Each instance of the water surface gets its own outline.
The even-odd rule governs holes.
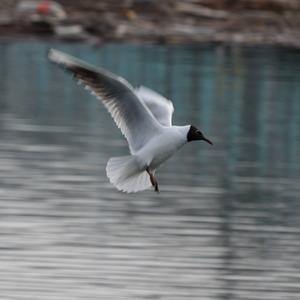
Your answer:
[[[0,46],[0,272],[0,299],[74,300],[79,299],[173,299],[242,300],[246,299],[295,300],[300,298],[300,195],[300,52],[268,48],[187,47],[109,44],[94,48],[88,45],[27,41],[1,41]],[[143,84],[160,92],[173,100],[175,108],[174,123],[179,125],[194,123],[214,142],[213,148],[204,143],[190,143],[159,170],[158,175],[161,191],[158,195],[152,191],[128,195],[118,192],[109,184],[105,174],[105,164],[110,157],[128,154],[126,142],[101,104],[75,83],[69,76],[47,61],[46,52],[49,47],[54,47],[109,69],[125,77],[135,86]]]

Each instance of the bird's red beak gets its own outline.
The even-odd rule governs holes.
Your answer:
[[[213,145],[213,143],[208,139],[204,137],[203,140],[210,144],[211,145]]]

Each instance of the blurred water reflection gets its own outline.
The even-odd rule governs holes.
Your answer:
[[[30,41],[26,42],[1,42],[0,47],[0,109],[0,299],[228,299],[300,299],[300,206],[299,202],[300,156],[300,53],[289,50],[211,47],[194,48],[127,45],[106,45],[100,48],[92,48],[86,45],[54,44]],[[143,84],[162,92],[175,102],[175,124],[195,123],[215,142],[213,149],[202,143],[188,145],[161,169],[158,176],[162,192],[158,195],[151,191],[128,195],[117,192],[109,183],[105,175],[105,164],[109,157],[127,154],[126,143],[102,106],[66,75],[46,61],[46,51],[50,46],[55,47],[121,74],[135,85]]]

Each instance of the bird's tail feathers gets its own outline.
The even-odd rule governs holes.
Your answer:
[[[128,193],[140,191],[147,189],[151,187],[151,182],[149,176],[146,171],[140,171],[137,163],[135,157],[130,155],[131,156],[114,157],[109,159],[106,168],[106,172],[108,177],[110,181],[117,189]]]

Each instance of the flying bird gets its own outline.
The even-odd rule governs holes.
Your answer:
[[[179,126],[172,125],[172,116],[174,109],[172,102],[156,92],[148,88],[142,86],[135,89],[123,78],[114,74],[109,71],[102,68],[96,67],[60,51],[54,49],[50,49],[48,55],[49,59],[71,73],[75,79],[94,95],[101,100],[104,105],[127,140],[131,156],[114,157],[109,159],[106,168],[107,176],[109,180],[118,190],[129,193],[145,190],[153,186],[155,191],[159,192],[158,182],[155,176],[155,172],[158,167],[175,153],[186,143],[196,140],[202,140],[212,145],[211,141],[205,137],[201,131],[193,125]]]

